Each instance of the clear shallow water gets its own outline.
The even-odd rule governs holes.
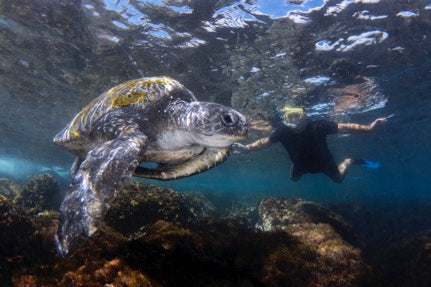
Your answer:
[[[396,113],[387,125],[369,134],[329,138],[330,146],[338,160],[350,155],[381,161],[382,165],[379,170],[353,169],[343,184],[334,184],[322,175],[307,175],[297,184],[288,179],[290,161],[282,148],[276,145],[264,151],[245,155],[233,155],[221,166],[200,175],[176,181],[157,183],[183,190],[205,190],[227,194],[276,194],[329,202],[352,200],[368,202],[422,198],[429,198],[430,178],[428,168],[430,137],[430,34],[431,3],[427,1],[229,1],[107,1],[45,1],[2,3],[0,7],[0,30],[2,63],[0,67],[0,107],[2,127],[0,131],[1,173],[22,180],[36,173],[52,169],[65,178],[73,159],[68,152],[52,144],[52,137],[84,106],[101,92],[123,81],[143,76],[168,75],[177,79],[194,92],[199,100],[213,101],[232,106],[247,115],[250,120],[257,119],[256,112],[271,114],[287,101],[304,106],[310,116],[329,118],[338,121],[371,122],[374,118]],[[251,131],[249,141],[266,134]]]
[[[430,103],[431,79],[431,1],[371,0],[158,0],[150,1],[128,0],[16,0],[0,2],[0,264],[1,286],[100,286],[175,286],[179,285],[218,286],[430,286],[431,233],[429,160],[431,139]],[[280,144],[249,154],[233,155],[223,164],[196,176],[168,182],[142,180],[158,186],[129,184],[111,205],[103,223],[114,229],[102,228],[66,259],[59,256],[53,239],[59,224],[58,206],[69,182],[68,173],[74,159],[70,153],[54,144],[51,139],[92,99],[115,85],[134,78],[163,75],[177,79],[193,92],[199,100],[215,102],[234,107],[245,115],[251,126],[247,143],[270,133],[258,129],[262,120],[272,120],[286,102],[304,107],[309,117],[367,124],[378,117],[396,114],[385,125],[368,134],[330,136],[327,141],[338,162],[348,156],[380,161],[381,167],[375,170],[354,167],[342,184],[335,184],[323,175],[306,175],[296,184],[288,178],[291,161]],[[78,208],[69,207],[69,217],[78,218],[81,200],[77,200]],[[48,175],[31,176],[47,172],[54,174],[59,184]],[[172,187],[181,193],[157,187]],[[2,177],[13,178],[19,185]]]

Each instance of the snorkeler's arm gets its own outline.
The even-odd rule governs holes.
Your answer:
[[[267,147],[271,145],[270,137],[266,137],[259,139],[254,142],[247,145],[245,145],[246,150],[253,150]]]
[[[281,127],[275,128],[271,133],[269,136],[261,138],[249,144],[245,145],[239,143],[235,143],[232,145],[232,149],[233,153],[240,153],[248,151],[261,149],[267,147],[268,147],[273,143],[280,141],[281,139],[285,139],[286,135],[286,127],[282,126]]]
[[[387,118],[385,117],[383,118],[378,118],[375,120],[369,125],[364,125],[353,123],[339,123],[337,124],[339,133],[346,133],[359,132],[357,133],[363,132],[367,132],[372,130],[378,125],[383,124],[387,122]]]
[[[270,137],[264,137],[252,143],[245,145],[239,143],[235,143],[232,145],[232,149],[234,153],[242,153],[242,152],[254,150],[266,147],[270,145],[271,144]]]

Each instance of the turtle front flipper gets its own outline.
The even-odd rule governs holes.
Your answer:
[[[80,165],[72,179],[70,185],[60,209],[60,224],[55,238],[59,252],[64,256],[72,249],[82,242],[78,238],[84,238],[95,233],[109,206],[116,196],[118,191],[123,185],[126,179],[131,177],[133,172],[140,162],[140,158],[145,150],[146,136],[135,130],[128,129],[115,139],[105,142],[99,146],[89,151],[85,159]]]
[[[228,158],[229,154],[229,148],[206,148],[201,154],[181,164],[168,166],[169,168],[164,167],[155,169],[151,169],[138,166],[134,172],[134,176],[161,180],[171,180],[189,176],[203,172],[210,169],[223,162]]]
[[[76,157],[73,163],[71,168],[70,169],[70,178],[74,178],[75,175],[84,159],[78,156],[79,157]]]

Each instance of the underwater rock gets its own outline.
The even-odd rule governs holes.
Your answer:
[[[378,262],[381,258],[381,252],[394,243],[399,242],[415,234],[423,234],[431,229],[431,218],[430,214],[431,206],[431,201],[427,200],[419,199],[395,203],[396,202],[387,202],[372,206],[366,206],[356,203],[342,203],[331,205],[331,209],[343,216],[343,217],[355,231],[361,248],[370,260]]]
[[[110,215],[109,225],[129,235],[127,240],[104,240],[115,245],[117,250],[126,249],[128,253],[127,262],[150,262],[154,267],[144,270],[149,276],[168,285],[180,282],[199,282],[203,286],[212,282],[227,282],[223,286],[238,286],[231,282],[241,281],[252,286],[263,284],[267,286],[278,286],[282,285],[295,286],[354,286],[365,267],[358,249],[347,243],[336,230],[349,236],[351,231],[338,215],[325,208],[311,202],[299,200],[283,200],[275,197],[263,200],[259,206],[259,213],[261,217],[260,228],[266,231],[257,231],[249,227],[249,222],[234,214],[222,218],[206,217],[196,220],[190,220],[190,211],[184,210],[185,198],[173,191],[132,182],[122,193],[123,198],[116,204],[116,211]],[[158,216],[150,215],[150,221],[140,220],[138,214],[144,217],[142,209],[150,211]],[[134,216],[126,212],[132,206]],[[127,224],[132,224],[133,228],[124,228]],[[161,207],[161,203],[172,206]],[[194,270],[196,275],[190,274],[190,270]],[[164,198],[163,192],[171,198]],[[138,225],[131,222],[138,219]],[[118,218],[121,224],[115,223]],[[126,217],[129,221],[121,221]]]
[[[429,231],[431,227],[431,219],[430,215],[431,201],[422,199],[397,202],[388,202],[366,206],[355,203],[341,203],[331,206],[337,213],[341,214],[355,230],[363,253],[370,265],[370,271],[366,273],[360,286],[430,286],[431,270],[430,253],[431,235]]]
[[[114,286],[128,287],[139,286],[153,286],[145,274],[131,269],[127,266],[118,258],[115,258],[103,264],[100,262],[93,262],[92,265],[81,265],[78,269],[65,273],[60,283],[60,286]]]
[[[29,259],[25,264],[21,261],[13,266],[5,264],[15,286],[183,286],[192,284],[198,286],[353,286],[363,267],[359,251],[346,243],[330,224],[336,225],[342,220],[328,210],[313,203],[300,200],[293,201],[271,198],[262,201],[259,206],[261,221],[264,213],[265,223],[259,223],[267,229],[263,231],[250,227],[249,221],[235,213],[218,218],[212,215],[216,209],[204,196],[193,194],[183,195],[171,189],[157,187],[132,181],[120,193],[104,226],[74,253],[67,258],[57,256],[51,239],[58,223],[58,212],[40,212],[32,221],[27,217],[14,216],[13,223],[21,217],[26,225],[20,232],[16,227],[0,224],[0,237],[16,236],[12,241],[2,237],[0,242],[19,242],[14,245],[26,251],[15,251],[15,253]],[[1,196],[0,207],[3,217],[13,213],[12,202]],[[233,209],[253,214],[242,206]],[[43,246],[35,251],[33,246]],[[44,258],[36,260],[35,255]],[[39,255],[33,252],[44,253]]]
[[[347,224],[343,222],[342,218],[330,210],[313,203],[299,199],[283,199],[275,197],[271,197],[261,201],[258,208],[260,219],[256,226],[257,229],[265,231],[284,231],[300,242],[314,252],[318,263],[314,274],[315,286],[352,286],[362,274],[366,267],[361,256],[360,250],[349,244],[354,238]],[[283,256],[278,254],[272,259],[278,264]]]
[[[327,224],[323,227],[316,225],[307,226],[311,233],[322,234],[322,229],[326,228],[328,233],[326,245],[321,243],[322,251],[304,243],[288,233],[283,231],[266,232],[254,231],[250,229],[245,225],[232,220],[219,220],[211,218],[186,228],[164,221],[159,221],[142,229],[142,234],[128,244],[129,262],[151,261],[151,267],[148,271],[150,275],[169,286],[185,284],[192,281],[201,286],[354,286],[362,270],[360,259],[352,247],[333,237],[337,234]],[[329,253],[335,254],[331,258]],[[324,241],[323,235],[320,240]]]
[[[24,209],[30,214],[34,215],[45,210],[58,210],[61,203],[61,196],[60,189],[54,177],[50,174],[41,174],[36,176],[27,183],[23,189],[21,193],[18,194],[14,201],[16,204]]]
[[[202,194],[198,195],[194,195],[190,194],[185,196],[178,192],[168,188],[154,186],[134,181],[130,181],[120,192],[111,206],[105,218],[105,222],[110,226],[124,234],[128,234],[138,231],[141,227],[152,224],[159,220],[163,220],[171,222],[178,222],[185,225],[198,221],[214,213],[214,207]]]
[[[187,204],[190,208],[190,210],[194,215],[196,219],[194,220],[200,220],[207,217],[211,216],[215,216],[216,208],[212,202],[203,194],[199,192],[188,192],[184,194],[184,196]]]
[[[34,235],[40,237],[43,241],[46,246],[52,247],[52,249],[55,249],[53,238],[56,233],[59,221],[59,213],[56,211],[50,210],[46,210],[35,215],[32,219],[32,223],[35,229]]]
[[[341,216],[329,209],[312,202],[299,199],[286,199],[275,197],[270,197],[261,201],[258,206],[259,220],[256,226],[257,229],[265,231],[284,230],[289,226],[297,224],[306,224],[310,223],[315,224],[328,224],[335,229],[335,231],[343,236],[343,238],[351,243],[355,243],[355,237],[351,228],[344,220]]]
[[[228,221],[236,222],[244,225],[253,230],[256,223],[258,219],[257,208],[257,203],[253,199],[243,200],[236,199],[232,199],[225,202],[225,205],[221,207],[217,210],[217,214],[218,218]]]
[[[227,218],[246,218],[251,222],[252,222],[256,223],[254,214],[256,210],[256,206],[250,203],[244,202],[234,201],[230,201],[228,206],[225,208],[224,213],[224,217]]]
[[[124,264],[122,260],[118,258],[115,258],[104,262],[102,259],[93,260],[89,260],[75,269],[65,272],[61,277],[57,278],[55,276],[44,274],[46,276],[40,276],[28,274],[17,274],[13,279],[14,286],[22,286],[35,287],[42,286],[51,287],[60,286],[73,287],[77,286],[94,287],[132,287],[161,286],[161,285],[151,281],[146,275],[139,271],[134,270]]]
[[[19,244],[31,237],[33,230],[31,222],[29,217],[24,215],[22,212],[13,205],[13,202],[8,199],[4,196],[0,195],[0,242],[2,243],[0,246],[1,250],[0,254],[3,254],[2,259],[7,259],[3,257],[8,255],[13,256],[20,253],[20,249]]]
[[[363,286],[392,286],[396,287],[407,286],[431,286],[431,231],[423,233],[400,240],[392,244],[385,250],[381,253],[379,262],[373,268],[364,278]]]
[[[127,250],[135,250],[140,252],[130,252],[128,262],[138,262],[142,260],[150,262],[152,266],[148,266],[148,273],[154,278],[168,286],[184,286],[194,282],[194,286],[258,286],[263,285],[259,277],[265,261],[265,255],[279,244],[291,245],[292,250],[298,250],[295,242],[289,241],[288,235],[276,236],[256,233],[244,225],[235,221],[222,220],[208,218],[186,228],[164,221],[159,221],[141,230],[141,236],[138,237],[127,246]],[[302,263],[304,255],[293,261]]]
[[[19,208],[14,206],[13,202],[9,200],[5,197],[0,195],[0,281],[7,286],[14,271],[23,268],[37,264],[45,264],[52,261],[55,256],[55,249],[52,238],[58,223],[51,215],[50,220],[45,219],[46,226],[50,226],[53,228],[48,230],[44,229],[38,229],[32,222],[30,217]]]
[[[22,192],[22,190],[20,186],[18,184],[11,180],[7,178],[0,178],[0,195],[2,195],[11,200],[13,200],[16,196]]]

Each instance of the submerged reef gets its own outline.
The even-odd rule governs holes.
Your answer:
[[[57,205],[44,204],[52,195],[55,185],[52,178],[46,175],[39,175],[29,181],[24,187],[5,179],[0,179],[0,279],[7,286],[249,286],[404,286],[399,282],[414,282],[413,286],[428,286],[419,283],[429,281],[429,251],[430,239],[429,232],[403,238],[397,237],[380,252],[381,259],[377,261],[371,258],[362,226],[373,224],[367,216],[355,217],[361,214],[359,209],[346,206],[327,207],[300,199],[288,199],[276,197],[262,198],[255,206],[237,202],[233,199],[223,200],[210,194],[192,193],[180,193],[174,190],[135,182],[129,182],[112,205],[99,231],[68,257],[62,258],[58,255],[52,239],[58,224],[58,211],[51,209]],[[25,200],[15,200],[23,195],[25,189],[37,191],[38,196],[30,196]]]
[[[361,286],[431,286],[431,237],[430,233],[431,227],[431,201],[420,199],[400,202],[381,203],[370,206],[362,206],[356,203],[335,204],[330,208],[343,216],[355,232],[360,248],[363,252],[364,256],[370,267],[362,279]]]
[[[382,258],[382,262],[381,267],[375,270],[373,279],[378,282],[383,282],[392,286],[430,286],[431,282],[431,232],[428,231],[423,233],[400,240],[392,244],[386,249]],[[372,284],[375,282],[371,282],[368,284]]]
[[[120,193],[111,206],[105,218],[105,223],[123,234],[129,234],[138,231],[139,228],[153,224],[159,220],[186,225],[196,222],[214,213],[215,208],[202,194],[184,195],[179,193],[171,189],[154,186],[150,188],[144,188],[142,184],[137,182],[130,182]]]
[[[60,189],[58,184],[54,177],[50,174],[41,174],[34,177],[34,178],[27,182],[23,189],[19,192],[14,199],[17,205],[23,207],[28,213],[32,214],[36,214],[45,210],[58,210],[62,201]]]
[[[0,178],[0,195],[1,195],[11,200],[13,200],[17,194],[21,192],[21,189],[19,185],[13,181],[7,178]]]
[[[282,230],[300,242],[309,249],[314,256],[314,260],[308,260],[308,264],[312,263],[319,267],[314,269],[309,276],[309,286],[352,286],[364,270],[365,265],[362,259],[360,250],[352,246],[348,241],[353,241],[354,236],[352,231],[339,215],[328,209],[311,202],[295,199],[294,200],[271,197],[261,201],[258,208],[260,219],[256,226],[259,230],[268,231]],[[275,267],[283,262],[289,254],[277,253],[273,257]],[[288,279],[282,269],[276,268],[279,277],[277,281],[281,284]]]

